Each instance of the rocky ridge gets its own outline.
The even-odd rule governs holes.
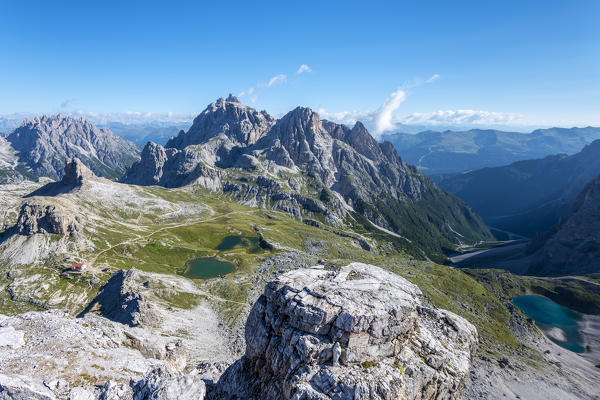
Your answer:
[[[17,152],[19,161],[28,167],[35,176],[44,176],[57,180],[61,178],[65,159],[77,157],[97,175],[114,179],[120,178],[127,167],[139,158],[139,147],[113,134],[107,129],[100,129],[84,118],[77,119],[59,114],[58,115],[37,117],[32,120],[26,120],[9,135],[6,139]]]
[[[195,183],[213,190],[219,190],[246,204],[281,210],[297,217],[321,220],[339,226],[349,214],[357,213],[372,223],[405,238],[403,243],[422,256],[418,244],[428,255],[443,259],[442,248],[451,248],[463,241],[474,241],[491,238],[490,233],[477,216],[462,202],[444,192],[414,167],[404,163],[391,143],[378,143],[360,122],[352,128],[321,120],[318,114],[307,108],[299,107],[277,120],[249,108],[231,96],[212,103],[196,119],[188,132],[182,132],[164,147],[149,142],[142,152],[141,159],[124,174],[123,183],[175,187]]]
[[[284,274],[266,286],[263,294],[252,308],[246,324],[246,354],[228,369],[209,393],[213,398],[280,399],[460,399],[468,378],[471,362],[477,346],[477,333],[474,327],[464,319],[447,311],[423,307],[419,288],[398,276],[371,265],[353,263],[334,272],[318,267],[295,270]]]

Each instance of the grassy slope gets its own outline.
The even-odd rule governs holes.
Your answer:
[[[63,196],[60,202],[72,204],[92,216],[84,234],[93,241],[94,248],[84,248],[73,254],[77,259],[87,260],[93,267],[80,280],[68,281],[58,277],[65,256],[51,258],[38,264],[16,268],[0,264],[3,275],[8,269],[25,279],[30,278],[41,299],[55,298],[54,307],[66,308],[77,313],[110,275],[99,271],[107,266],[113,269],[134,267],[150,272],[178,274],[183,271],[186,261],[194,257],[211,255],[234,263],[237,271],[224,277],[195,283],[208,291],[218,311],[226,322],[233,323],[244,305],[248,291],[253,287],[256,269],[262,260],[278,252],[265,250],[253,254],[241,248],[220,252],[214,249],[226,235],[256,236],[255,228],[259,229],[267,241],[289,248],[305,251],[310,262],[316,263],[320,260],[336,265],[359,261],[381,266],[403,276],[421,288],[427,303],[450,310],[465,317],[476,326],[480,334],[480,351],[500,356],[521,346],[509,328],[510,313],[502,301],[506,300],[492,278],[482,272],[463,271],[410,257],[398,250],[403,241],[349,217],[343,232],[363,239],[374,245],[374,251],[365,251],[353,240],[301,222],[279,212],[247,207],[231,201],[226,197],[195,188],[166,189],[156,187],[136,188],[123,186],[137,191],[140,200],[124,201],[118,209],[111,203],[88,198],[84,193]],[[8,282],[4,279],[0,284],[0,313],[15,313],[40,307],[27,303],[10,301],[3,286]],[[198,302],[198,297],[185,292],[169,293],[162,295],[173,307],[189,308]],[[509,287],[517,293],[540,283],[523,283],[522,278],[508,274],[504,280],[518,282]],[[525,349],[535,359],[535,349]],[[565,286],[565,282],[556,282],[554,288]],[[162,204],[161,208],[152,208],[151,204]],[[578,287],[582,284],[578,281],[570,284]],[[55,301],[66,295],[65,302]]]

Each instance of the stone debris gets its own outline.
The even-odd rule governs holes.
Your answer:
[[[23,346],[25,342],[24,339],[24,332],[16,330],[11,326],[6,327],[0,327],[0,347],[6,347],[10,348],[17,349]]]

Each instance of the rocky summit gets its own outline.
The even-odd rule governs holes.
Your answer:
[[[126,168],[139,158],[139,147],[115,135],[107,129],[100,129],[84,118],[77,119],[59,114],[52,116],[43,116],[30,120],[26,120],[9,135],[5,138],[18,153],[19,162],[25,165],[32,176],[38,177],[45,176],[56,180],[61,178],[65,159],[77,157],[97,175],[114,179],[120,178]]]
[[[230,94],[227,99],[220,98],[216,102],[211,104],[199,115],[194,119],[192,127],[186,132],[181,131],[176,137],[170,139],[166,144],[166,148],[177,148],[181,149],[190,145],[202,143],[220,135],[225,135],[236,144],[247,145],[254,143],[272,127],[275,121],[266,111],[257,111],[240,103],[236,97]]]
[[[252,308],[246,324],[246,354],[225,372],[211,393],[214,398],[235,399],[438,399],[460,399],[468,378],[471,362],[477,346],[477,331],[468,321],[448,311],[426,307],[421,303],[421,292],[418,287],[398,276],[371,265],[352,263],[334,272],[320,267],[294,270],[267,284],[263,294]]]
[[[373,231],[389,230],[408,251],[420,257],[427,256],[443,261],[445,251],[465,243],[491,238],[489,231],[475,214],[461,201],[443,191],[414,167],[404,163],[391,143],[378,143],[360,122],[352,128],[319,119],[319,115],[308,108],[298,107],[277,120],[240,103],[235,97],[231,96],[209,105],[195,120],[188,132],[183,132],[168,142],[166,147],[149,142],[142,152],[140,161],[134,164],[124,175],[123,182],[142,185],[156,185],[176,187],[195,183],[215,191],[221,191],[246,204],[284,211],[296,217],[322,221],[331,225],[340,225],[349,216]]]

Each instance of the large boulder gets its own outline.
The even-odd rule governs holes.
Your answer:
[[[67,234],[74,236],[82,230],[83,226],[83,218],[79,215],[73,213],[56,204],[46,204],[41,201],[35,201],[29,200],[23,204],[20,210],[17,222],[13,229],[13,231],[19,234],[28,235],[39,233],[45,233],[63,235]]]
[[[451,312],[423,306],[421,289],[403,278],[377,267],[360,263],[352,263],[334,272],[319,267],[294,270],[267,284],[263,294],[253,307],[246,323],[246,354],[224,373],[210,394],[211,398],[236,399],[460,399],[467,380],[477,344],[477,332],[473,325]]]
[[[138,269],[132,268],[129,270],[119,270],[112,275],[105,285],[101,288],[99,293],[79,315],[80,318],[91,312],[96,312],[106,318],[132,327],[145,326],[155,320],[151,305],[142,295],[139,289],[141,285]]]

